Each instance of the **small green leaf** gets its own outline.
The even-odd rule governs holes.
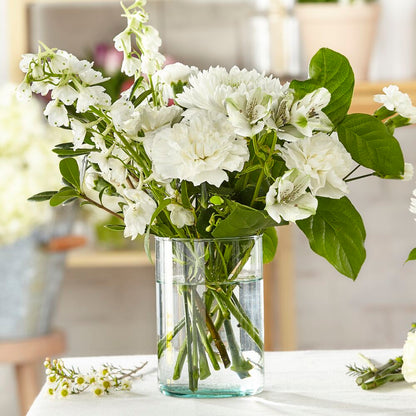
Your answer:
[[[416,248],[415,248],[411,250],[406,261],[406,262],[416,260]]]
[[[334,199],[318,197],[318,206],[316,214],[306,219],[295,222],[308,239],[312,250],[326,259],[342,274],[354,280],[356,279],[366,256],[364,245],[366,233],[361,217],[348,198]]]
[[[62,204],[66,202],[69,202],[79,196],[78,192],[74,189],[69,187],[64,187],[56,193],[54,194],[50,200],[50,205],[54,207]]]
[[[104,227],[110,230],[115,231],[124,231],[125,227],[125,225],[119,224],[106,224],[108,225],[104,225]]]
[[[224,203],[224,199],[221,197],[217,195],[213,195],[208,201],[214,205],[222,205]]]
[[[271,228],[266,229],[263,234],[263,262],[264,264],[268,263],[272,261],[275,255],[277,249],[278,243],[278,238],[276,230],[274,227],[269,227]]]
[[[341,54],[327,48],[321,48],[310,61],[309,72],[310,79],[303,81],[293,80],[289,86],[294,89],[298,99],[302,98],[307,94],[313,92],[316,88],[325,87],[331,94],[331,99],[329,104],[323,110],[335,126],[341,122],[347,113],[351,104],[355,81],[353,71],[347,58]]]
[[[34,195],[31,197],[27,199],[30,201],[34,201],[38,202],[50,200],[57,192],[58,191],[46,191]]]
[[[136,100],[134,102],[134,106],[136,107],[145,100],[145,98],[151,94],[153,90],[149,89],[140,94]]]
[[[80,190],[80,173],[77,161],[73,158],[66,158],[60,161],[59,167],[61,174],[63,178],[77,189]]]
[[[383,123],[370,115],[364,114],[352,114],[347,116],[337,128],[339,139],[355,161],[361,165],[374,170],[378,176],[384,177],[389,176],[398,177],[404,174],[404,161],[402,151],[399,143],[389,131]]]
[[[213,236],[217,238],[224,237],[235,237],[255,235],[264,230],[270,227],[273,227],[278,225],[268,214],[267,212],[255,209],[245,205],[232,201],[227,202],[230,207],[230,214],[225,218],[219,221],[215,229],[212,233]]]
[[[91,149],[76,149],[78,150],[56,148],[52,150],[52,151],[60,157],[62,158],[73,157],[88,154],[91,152]]]

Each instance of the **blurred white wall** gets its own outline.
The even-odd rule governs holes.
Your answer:
[[[379,0],[382,7],[379,28],[373,53],[369,76],[371,80],[379,80],[394,79],[399,80],[414,79],[416,75],[416,0]]]
[[[8,80],[8,61],[7,57],[8,51],[7,28],[7,0],[0,0],[0,57],[1,55],[0,64],[0,84]]]

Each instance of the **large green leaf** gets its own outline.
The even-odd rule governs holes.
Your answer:
[[[365,259],[366,255],[364,244],[366,235],[364,225],[360,215],[348,198],[334,199],[319,197],[318,209],[315,215],[303,220],[296,221],[299,227],[309,240],[310,246],[313,251],[327,259],[339,272],[352,279],[355,280]]]
[[[61,160],[59,166],[60,171],[63,178],[77,189],[80,189],[80,173],[77,161],[73,158],[66,158]]]
[[[278,243],[278,238],[277,233],[275,227],[270,227],[264,231],[263,236],[262,242],[263,244],[263,263],[268,263],[272,261],[275,255],[277,249]]]
[[[335,126],[341,122],[347,113],[351,104],[355,81],[353,71],[347,58],[341,54],[327,48],[321,48],[314,56],[311,60],[309,68],[309,75],[310,79],[303,81],[293,80],[289,86],[294,89],[298,98],[300,98],[320,87],[325,87],[331,94],[331,99],[329,104],[323,110]]]
[[[278,225],[268,214],[267,212],[255,209],[245,205],[243,205],[233,201],[229,201],[228,203],[230,207],[230,214],[224,219],[219,221],[215,229],[212,233],[213,236],[217,238],[226,237],[233,237],[248,236],[258,234],[259,232],[271,227]]]
[[[340,140],[356,162],[363,166],[374,170],[379,176],[400,177],[404,172],[404,161],[402,151],[400,145],[384,124],[372,116],[365,114],[352,114],[347,116],[338,127],[338,135]]]

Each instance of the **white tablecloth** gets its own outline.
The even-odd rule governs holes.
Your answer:
[[[380,361],[384,361],[400,354],[400,350],[365,350],[359,351],[350,350],[346,351],[307,351],[266,353],[266,382],[264,392],[254,397],[219,399],[195,399],[166,397],[158,391],[156,376],[156,356],[91,357],[63,359],[68,364],[84,369],[104,363],[114,363],[128,367],[132,367],[144,361],[149,361],[144,370],[148,373],[142,379],[134,382],[132,392],[119,392],[103,397],[95,397],[88,393],[71,396],[65,399],[55,399],[47,396],[43,388],[26,416],[160,416],[164,415],[175,416],[264,416],[268,415],[291,416],[358,416],[367,415],[416,416],[416,391],[406,383],[392,383],[371,391],[363,391],[355,383],[353,378],[346,375],[346,364],[359,363],[358,352],[362,352],[366,355]]]

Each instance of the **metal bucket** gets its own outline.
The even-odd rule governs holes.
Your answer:
[[[70,232],[73,216],[73,211],[70,207],[63,219],[60,211],[48,226],[10,245],[0,247],[0,340],[22,339],[44,335],[50,332],[51,321],[64,273],[65,260],[66,252],[49,252],[44,249],[46,243],[52,238],[66,235]]]

